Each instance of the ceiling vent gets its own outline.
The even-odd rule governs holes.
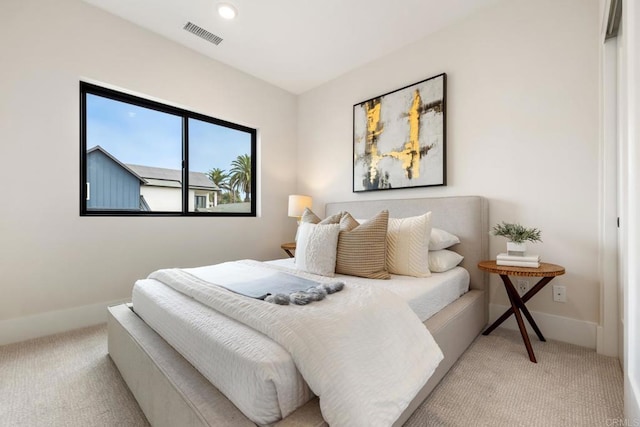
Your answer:
[[[195,35],[216,45],[219,45],[223,40],[222,38],[206,30],[191,22],[187,22],[184,26],[183,29],[190,32]]]

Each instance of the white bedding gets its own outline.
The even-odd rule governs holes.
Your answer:
[[[309,400],[313,394],[297,369],[289,353],[281,346],[261,333],[214,310],[152,279],[146,279],[135,282],[132,299],[135,312],[226,396],[252,421],[260,425],[269,425],[281,419]]]
[[[270,424],[287,415],[310,398],[312,394],[296,368],[289,352],[264,335],[199,303],[151,279],[137,281],[133,295],[134,309],[143,319],[188,360],[256,424]],[[468,273],[461,267],[446,273],[434,274],[431,278],[419,279],[395,276],[389,281],[354,278],[349,276],[340,277],[347,282],[366,284],[389,289],[408,302],[412,309],[424,320],[461,295],[468,287]],[[286,270],[294,265],[288,259],[271,262],[275,268]],[[206,268],[193,270],[206,278]]]
[[[409,276],[391,275],[391,279],[387,280],[370,279],[337,274],[335,278],[348,283],[358,283],[388,290],[396,294],[406,301],[422,322],[426,320],[468,291],[469,287],[469,274],[467,270],[461,267],[456,267],[444,273],[432,273],[431,277],[423,278],[417,278]],[[295,269],[294,258],[269,261],[266,263],[285,269]]]
[[[210,307],[263,333],[284,347],[291,355],[298,369],[311,389],[318,396],[323,417],[332,427],[387,426],[395,422],[435,370],[444,355],[429,332],[402,299],[387,290],[351,283],[340,292],[327,296],[324,300],[304,306],[271,304],[231,292],[217,285],[227,285],[241,275],[247,275],[250,281],[273,273],[274,267],[257,261],[245,260],[219,264],[196,270],[167,269],[154,272],[149,276]],[[327,284],[331,279],[315,276],[314,280]],[[307,273],[297,272],[297,276],[309,278]]]

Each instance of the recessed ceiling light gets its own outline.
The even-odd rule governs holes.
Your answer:
[[[237,15],[237,9],[232,5],[228,3],[220,3],[218,6],[218,12],[221,17],[225,19],[230,20],[234,19]]]

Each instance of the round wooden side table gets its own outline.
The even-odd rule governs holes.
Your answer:
[[[565,273],[564,267],[558,265],[546,263],[540,263],[539,268],[505,266],[497,265],[495,260],[483,261],[478,264],[478,268],[484,271],[500,275],[511,304],[511,308],[504,313],[491,325],[483,332],[483,335],[488,335],[514,313],[517,323],[531,361],[537,363],[531,344],[521,313],[522,312],[541,341],[546,341],[525,304],[529,300],[535,295],[555,277]],[[531,277],[541,277],[541,279],[526,293],[521,297],[508,276]]]
[[[291,251],[295,251],[296,247],[296,242],[292,242],[288,243],[284,243],[281,245],[281,249],[283,249],[287,254],[290,258],[293,258],[294,257],[294,253]]]

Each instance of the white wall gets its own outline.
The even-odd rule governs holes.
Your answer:
[[[614,37],[605,41],[609,11],[608,0],[599,0],[600,18],[600,74],[601,78],[600,89],[600,164],[599,173],[600,243],[599,277],[600,285],[600,318],[597,337],[597,351],[601,354],[622,358],[622,346],[619,303],[621,296],[619,273],[621,266],[619,262],[620,245],[618,221],[619,216],[618,197],[619,183],[618,174],[620,170],[618,156],[618,100],[619,96],[618,77],[618,40]]]
[[[625,164],[624,184],[621,193],[624,200],[622,215],[623,230],[628,233],[623,242],[623,258],[624,339],[624,360],[625,420],[627,425],[640,426],[640,313],[637,309],[640,305],[640,262],[640,227],[637,222],[640,215],[640,197],[638,193],[640,186],[640,55],[640,7],[637,2],[624,2],[622,24],[622,37],[620,53],[622,59],[620,66],[624,68],[620,78],[621,82],[620,87],[625,89],[625,96],[621,97],[621,108],[624,112],[621,122],[625,129],[621,142],[626,156],[622,159]]]
[[[316,207],[331,201],[479,194],[490,200],[490,222],[515,221],[542,229],[544,243],[530,246],[531,251],[540,253],[544,261],[563,265],[568,273],[551,282],[567,286],[568,303],[553,303],[550,285],[527,304],[531,310],[546,315],[546,319],[559,327],[543,330],[546,336],[595,347],[595,329],[599,314],[598,257],[598,74],[599,19],[597,0],[508,0],[302,95],[299,100],[299,177],[299,192],[313,195]],[[447,73],[447,118],[448,186],[442,187],[352,194],[352,106],[356,103],[438,74]],[[508,303],[499,279],[493,275],[491,295],[494,313]],[[505,249],[504,239],[492,237],[490,249],[492,257]]]
[[[164,266],[193,266],[240,258],[264,259],[284,256],[278,245],[291,240],[296,224],[286,216],[287,195],[295,192],[296,115],[296,98],[289,93],[198,54],[78,0],[3,0],[0,4],[0,160],[1,203],[0,222],[0,344],[80,326],[105,319],[105,302],[129,298],[134,280]],[[183,218],[79,217],[79,83],[80,78],[103,83],[219,118],[259,129],[259,218]]]
[[[178,212],[182,210],[182,189],[180,188],[163,187],[155,186],[144,186],[140,185],[140,193],[144,198],[152,211],[169,211]],[[193,210],[194,201],[192,200],[194,196],[193,190],[189,190],[189,204],[190,210]]]

